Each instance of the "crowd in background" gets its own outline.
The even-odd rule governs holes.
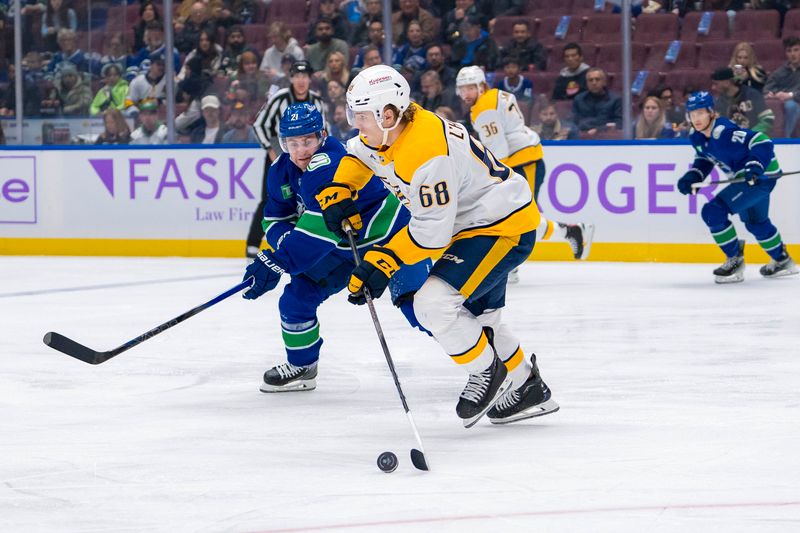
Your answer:
[[[511,26],[510,35],[494,32],[496,18],[523,14],[537,0],[395,0],[391,20],[394,39],[391,57],[384,57],[383,3],[379,0],[296,0],[295,5],[310,15],[302,27],[270,16],[270,0],[186,0],[176,4],[173,32],[175,49],[165,49],[161,5],[145,0],[138,4],[138,16],[124,32],[92,30],[102,37],[102,52],[88,52],[80,48],[77,13],[68,0],[22,0],[24,113],[26,117],[69,117],[102,116],[106,128],[95,142],[113,144],[165,144],[166,61],[174,62],[177,115],[175,121],[179,142],[204,143],[257,142],[250,125],[257,111],[282,88],[302,96],[310,91],[323,99],[330,132],[342,140],[352,135],[345,113],[345,91],[350,79],[361,69],[379,63],[394,65],[410,82],[415,102],[452,120],[466,120],[468,111],[458,97],[454,81],[461,66],[476,64],[485,68],[490,85],[514,94],[542,139],[621,138],[622,98],[611,86],[603,64],[588,65],[582,43],[565,41],[555,54],[533,38],[530,22],[521,19]],[[634,136],[641,139],[685,137],[688,128],[682,103],[689,90],[712,88],[717,98],[718,112],[741,125],[778,136],[797,136],[800,113],[800,35],[783,38],[785,64],[769,72],[761,65],[751,44],[742,41],[730,49],[730,62],[718,65],[705,86],[671,86],[669,79],[636,95]],[[0,116],[15,116],[13,48],[7,44],[13,32],[10,1],[0,0],[0,73]],[[749,3],[736,0],[710,3],[710,7],[727,9],[730,17],[742,9],[775,9],[783,16],[799,3],[794,0],[765,0]],[[652,13],[673,12],[680,16],[700,6],[688,1],[645,2],[634,0],[634,16],[645,17]],[[558,72],[551,91],[544,92],[532,82],[530,73]],[[767,100],[780,103],[783,120],[782,131],[774,131],[775,115]],[[264,28],[265,38],[254,38],[248,27]],[[308,68],[291,68],[303,60]]]

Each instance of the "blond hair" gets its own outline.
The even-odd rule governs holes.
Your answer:
[[[662,131],[665,127],[665,111],[659,98],[655,96],[648,96],[643,101],[641,105],[642,111],[636,123],[635,130],[635,139],[656,139],[660,137]],[[654,102],[659,110],[659,114],[655,121],[649,123],[645,120],[643,109],[648,102]]]

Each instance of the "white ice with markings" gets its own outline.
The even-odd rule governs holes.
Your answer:
[[[67,532],[464,531],[649,531],[800,531],[800,279],[762,280],[752,264],[742,285],[715,286],[710,265],[577,263],[528,263],[521,269],[521,283],[510,288],[506,316],[528,353],[533,350],[562,410],[549,416],[498,428],[484,421],[466,431],[453,410],[466,378],[433,341],[407,327],[400,313],[382,299],[377,308],[433,471],[414,471],[407,454],[415,442],[388,372],[367,309],[349,305],[342,293],[323,305],[320,315],[324,344],[317,391],[269,395],[258,392],[262,371],[284,358],[277,309],[278,290],[254,302],[233,297],[102,365],[92,366],[49,349],[41,343],[44,332],[54,330],[96,349],[108,350],[240,282],[243,260],[3,257],[0,272],[0,532]],[[381,473],[375,461],[383,450],[394,450],[401,462],[394,474]]]

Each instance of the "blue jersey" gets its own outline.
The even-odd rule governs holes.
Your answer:
[[[339,238],[328,230],[322,216],[322,211],[314,196],[322,185],[331,182],[341,159],[347,155],[346,148],[337,140],[329,136],[311,159],[304,173],[291,160],[288,154],[281,154],[271,166],[266,179],[268,198],[264,210],[263,226],[268,244],[274,251],[273,255],[277,262],[293,275],[308,271],[322,259],[332,253],[352,262],[352,252],[347,242],[340,242]],[[363,221],[363,226],[358,235],[358,247],[363,248],[375,244],[383,244],[393,234],[408,223],[410,215],[393,194],[389,193],[380,180],[373,176],[365,188],[359,190],[356,204]]]
[[[694,130],[690,133],[690,140],[696,152],[693,168],[701,172],[704,178],[709,174],[716,164],[726,173],[735,175],[749,165],[757,165],[761,167],[766,175],[775,175],[780,173],[779,165],[775,157],[773,143],[765,134],[748,129],[740,127],[728,119],[719,117],[714,121],[710,138]]]

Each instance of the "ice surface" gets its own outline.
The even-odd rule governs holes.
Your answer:
[[[378,310],[431,465],[430,474],[413,470],[407,453],[415,442],[397,397],[366,308],[352,307],[341,294],[323,305],[320,315],[325,342],[317,391],[275,396],[257,391],[263,370],[284,359],[276,307],[279,290],[251,303],[235,296],[100,366],[90,366],[45,347],[42,334],[54,330],[96,349],[109,349],[237,284],[244,266],[237,260],[3,257],[0,272],[0,531],[138,532],[387,531],[800,531],[800,279],[763,280],[751,264],[744,285],[716,286],[709,265],[577,263],[527,263],[521,270],[521,283],[510,288],[506,317],[527,349],[537,352],[543,375],[563,408],[556,415],[496,428],[485,420],[466,431],[454,414],[455,403],[466,378],[433,341],[407,328],[399,312],[382,300]],[[386,475],[374,463],[383,450],[393,450],[401,460],[397,472]]]

